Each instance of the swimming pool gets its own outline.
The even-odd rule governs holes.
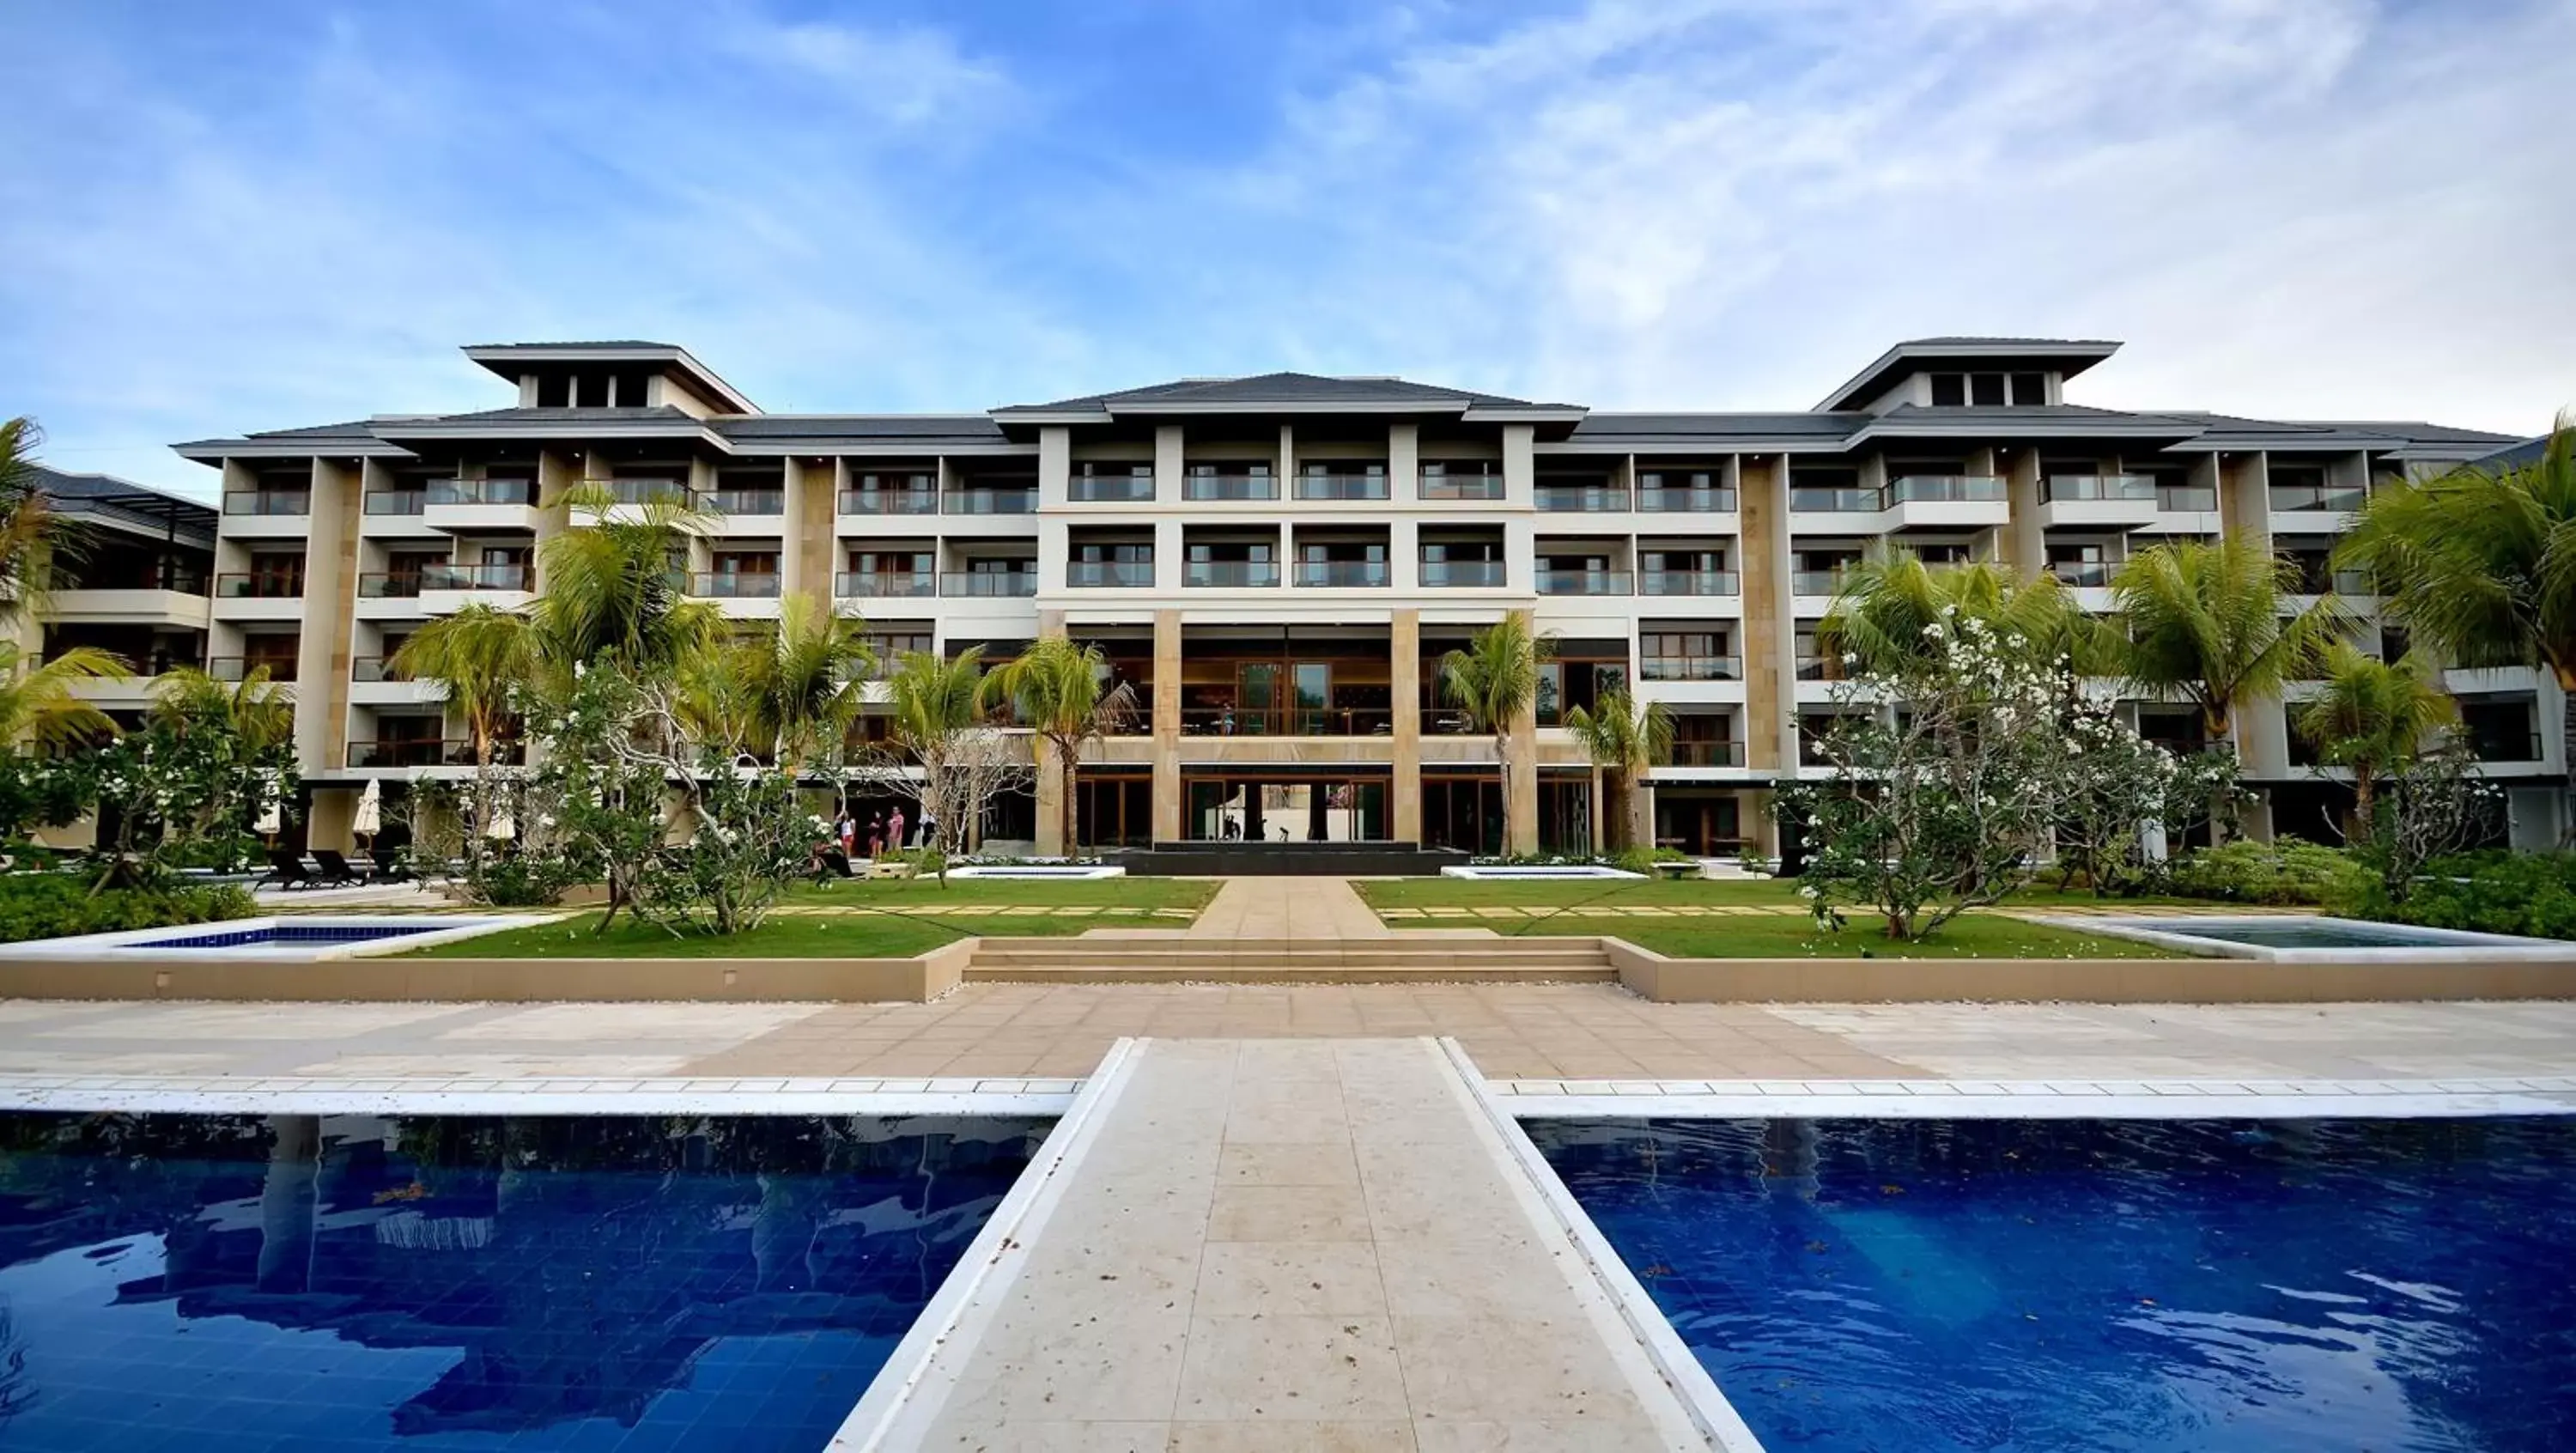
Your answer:
[[[141,953],[171,953],[191,958],[324,959],[358,957],[459,941],[506,929],[549,921],[544,914],[412,914],[283,915],[0,944],[0,959],[112,958]]]
[[[1603,865],[1578,863],[1529,865],[1495,864],[1447,865],[1440,870],[1443,877],[1471,879],[1513,880],[1524,879],[1546,880],[1557,879],[1640,879],[1644,875]]]
[[[0,1443],[12,1449],[355,1450],[817,1450],[825,1444],[1032,1154],[1050,1121],[995,1118],[893,1121],[852,1117],[491,1117],[0,1115]]]
[[[2051,1450],[2534,1449],[2576,1446],[2576,1291],[2563,1272],[2576,1246],[2576,1118],[2355,1121],[1529,1121],[1527,1131],[1741,1415],[1773,1450]]]
[[[2444,961],[2576,960],[2576,943],[2303,914],[2254,914],[2171,917],[2050,917],[2047,921],[2076,929],[2132,939],[2200,955],[2296,962]]]

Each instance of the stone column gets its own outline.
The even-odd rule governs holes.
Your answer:
[[[1390,693],[1393,769],[1389,808],[1390,836],[1397,842],[1421,842],[1422,778],[1420,740],[1421,653],[1418,609],[1402,608],[1390,613]]]
[[[345,766],[347,705],[360,518],[361,471],[320,458],[311,465],[311,504],[304,567],[304,627],[299,641],[296,684],[293,689],[297,757],[306,773]]]
[[[1388,456],[1388,490],[1390,502],[1415,501],[1419,499],[1419,426],[1412,424],[1390,425]]]
[[[1155,431],[1154,485],[1156,503],[1166,509],[1183,502],[1186,476],[1184,427],[1180,425],[1159,425]]]
[[[1154,636],[1152,724],[1153,760],[1152,796],[1153,836],[1158,843],[1182,839],[1185,803],[1180,764],[1182,681],[1184,655],[1181,611],[1163,608],[1154,614]]]
[[[2045,532],[2038,519],[2041,457],[2037,447],[2023,447],[2012,452],[2006,487],[2010,516],[2000,532],[2001,553],[2005,563],[2012,567],[2018,579],[2028,583],[2046,570]]]
[[[1525,707],[1510,726],[1511,747],[1509,769],[1503,786],[1510,837],[1504,845],[1506,853],[1535,853],[1538,845],[1535,702]],[[1526,625],[1530,623],[1531,611],[1523,609],[1512,612]]]
[[[1037,856],[1069,856],[1074,848],[1064,841],[1062,814],[1063,794],[1067,786],[1062,780],[1058,753],[1044,738],[1032,733],[1030,741],[1035,773],[1036,820],[1034,838]],[[1040,638],[1062,638],[1066,633],[1063,611],[1040,611]]]

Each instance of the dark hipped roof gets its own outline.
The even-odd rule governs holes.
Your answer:
[[[2121,345],[2112,340],[1945,336],[1900,341],[1817,404],[1819,410],[1841,410],[1867,402],[1900,377],[1944,362],[1992,370],[2036,369],[2056,371],[2069,378],[2113,355]]]
[[[1415,411],[1456,414],[1481,409],[1581,414],[1581,406],[1537,403],[1503,396],[1418,383],[1394,377],[1340,377],[1288,371],[1251,376],[1182,380],[1031,405],[1008,406],[994,410],[994,416],[1110,416],[1120,413],[1141,414],[1242,411],[1250,412],[1344,409],[1378,412]]]
[[[462,350],[466,356],[499,376],[516,380],[519,365],[538,363],[594,363],[639,362],[665,365],[685,377],[695,392],[712,403],[746,415],[759,412],[757,405],[681,346],[647,340],[614,340],[469,345]]]
[[[60,512],[208,547],[213,541],[218,512],[208,504],[158,488],[100,473],[70,473],[39,464],[31,467],[40,489]]]

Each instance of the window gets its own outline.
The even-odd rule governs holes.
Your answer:
[[[1946,407],[1964,406],[1966,402],[1966,389],[1965,376],[1958,374],[1936,374],[1931,376],[1932,405]]]
[[[2011,403],[2017,407],[2031,407],[2047,404],[2047,392],[2045,375],[2038,373],[2016,373],[2011,376]]]
[[[1973,405],[1981,407],[2001,407],[2007,404],[2005,376],[1998,374],[1980,374],[1969,375],[1970,398]]]

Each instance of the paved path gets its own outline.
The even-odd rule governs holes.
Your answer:
[[[932,1356],[915,1399],[891,1427],[885,1448],[1150,1450],[1295,1449],[1703,1448],[1707,1446],[1475,1105],[1461,1076],[1428,1040],[1148,1042],[1103,1107],[1097,1135],[1069,1166],[1056,1204],[1033,1217],[1024,1260],[1003,1262]]]
[[[1229,877],[1186,934],[1191,939],[1315,940],[1386,939],[1391,932],[1344,879],[1318,877]]]
[[[2576,1002],[2209,1006],[2040,1004],[1744,1005],[1653,1004],[1606,985],[1233,986],[971,984],[933,1004],[272,1004],[0,1002],[0,1075],[415,1078],[470,1079],[1084,1076],[1118,1036],[1334,1038],[1435,1035],[1458,1037],[1485,1075],[1497,1078],[2156,1080],[2567,1076],[2576,1073]]]

